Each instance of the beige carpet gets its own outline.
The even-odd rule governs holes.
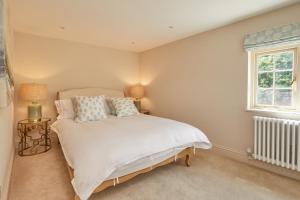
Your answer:
[[[162,200],[166,199],[171,200],[255,200],[273,200],[300,199],[300,182],[283,177],[216,155],[206,151],[200,151],[193,160],[190,168],[186,167],[180,162],[157,169],[147,174],[139,176],[130,181],[92,196],[90,199],[95,200],[108,200],[112,199],[121,200]],[[58,144],[54,140],[52,149],[46,153],[29,157],[21,157],[17,156],[14,163],[13,176],[11,184],[10,200],[68,200],[73,199],[74,194],[68,176],[63,155]]]

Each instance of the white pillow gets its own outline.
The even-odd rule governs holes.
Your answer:
[[[73,104],[73,103],[71,99],[66,99],[62,100],[57,100],[54,102],[58,113],[59,114],[57,118],[58,119],[74,119],[75,115]]]
[[[105,97],[103,96],[76,96],[75,98],[74,96],[76,114],[75,121],[80,122],[92,121],[96,121],[107,118],[107,115],[105,109]]]
[[[114,106],[112,102],[112,98],[108,97],[106,97],[106,105],[108,109],[107,115],[108,114],[109,115],[116,115],[116,111]]]
[[[138,110],[137,110],[136,106],[135,106],[132,98],[124,97],[126,98],[112,98],[112,103],[116,111],[116,115],[119,117],[130,116],[139,114]]]

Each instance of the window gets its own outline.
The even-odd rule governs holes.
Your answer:
[[[280,49],[271,49],[263,51],[253,51],[249,52],[250,73],[249,94],[248,108],[252,109],[287,110],[300,110],[300,99],[299,97],[300,93],[297,88],[297,83],[300,78],[297,77],[297,71],[299,71],[298,59],[299,55],[299,47],[295,46],[290,48]]]

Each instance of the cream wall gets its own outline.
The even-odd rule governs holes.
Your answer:
[[[123,90],[124,86],[137,83],[139,80],[139,65],[138,54],[133,52],[117,50],[61,40],[20,33],[15,33],[15,62],[14,71],[17,91],[20,84],[30,82],[44,83],[48,85],[49,91],[49,100],[43,103],[43,108],[44,116],[49,116],[54,119],[55,115],[53,102],[55,101],[57,91],[73,88],[90,87],[100,87]],[[16,121],[26,117],[26,102],[22,102],[16,92],[16,104],[15,111]]]
[[[5,108],[0,108],[0,138],[1,136],[0,145],[0,179],[1,193],[0,200],[6,200],[6,199],[8,192],[9,185],[12,166],[13,157],[14,153],[13,134],[13,104],[12,104]]]
[[[218,151],[222,151],[245,160],[247,147],[252,147],[253,136],[253,122],[252,117],[255,113],[245,111],[247,98],[247,54],[243,47],[244,37],[246,33],[256,32],[273,26],[282,25],[297,21],[300,21],[300,4],[296,4],[279,10],[207,32],[203,33],[181,40],[144,52],[140,54],[141,78],[142,83],[146,85],[147,97],[144,101],[144,106],[150,109],[152,113],[157,115],[171,118],[190,123],[203,130],[214,144]]]
[[[14,155],[13,132],[13,104],[8,105],[10,106],[4,108],[0,108],[0,190],[1,188],[0,195],[0,200],[6,200],[7,198],[9,186],[11,172]],[[4,21],[5,33],[5,41],[8,52],[8,58],[12,66],[13,64],[13,36],[11,28],[10,30],[9,6],[7,2],[8,1],[4,1],[5,13]]]

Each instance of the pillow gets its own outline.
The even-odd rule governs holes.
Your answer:
[[[107,113],[111,115],[116,115],[116,111],[114,106],[112,102],[112,98],[106,97],[106,102],[108,109],[109,112]]]
[[[139,114],[138,110],[137,110],[136,106],[135,106],[132,98],[124,97],[126,98],[112,98],[112,104],[113,104],[116,111],[117,116],[119,117],[130,116]]]
[[[65,99],[63,100],[57,100],[54,102],[58,113],[58,115],[57,119],[74,119],[75,115],[73,104],[72,100],[70,99]]]
[[[95,96],[91,97],[87,96],[78,96],[74,97],[76,112],[76,116],[75,121],[79,122],[94,121],[95,121],[107,118],[107,115],[105,109],[105,97],[103,96]]]

